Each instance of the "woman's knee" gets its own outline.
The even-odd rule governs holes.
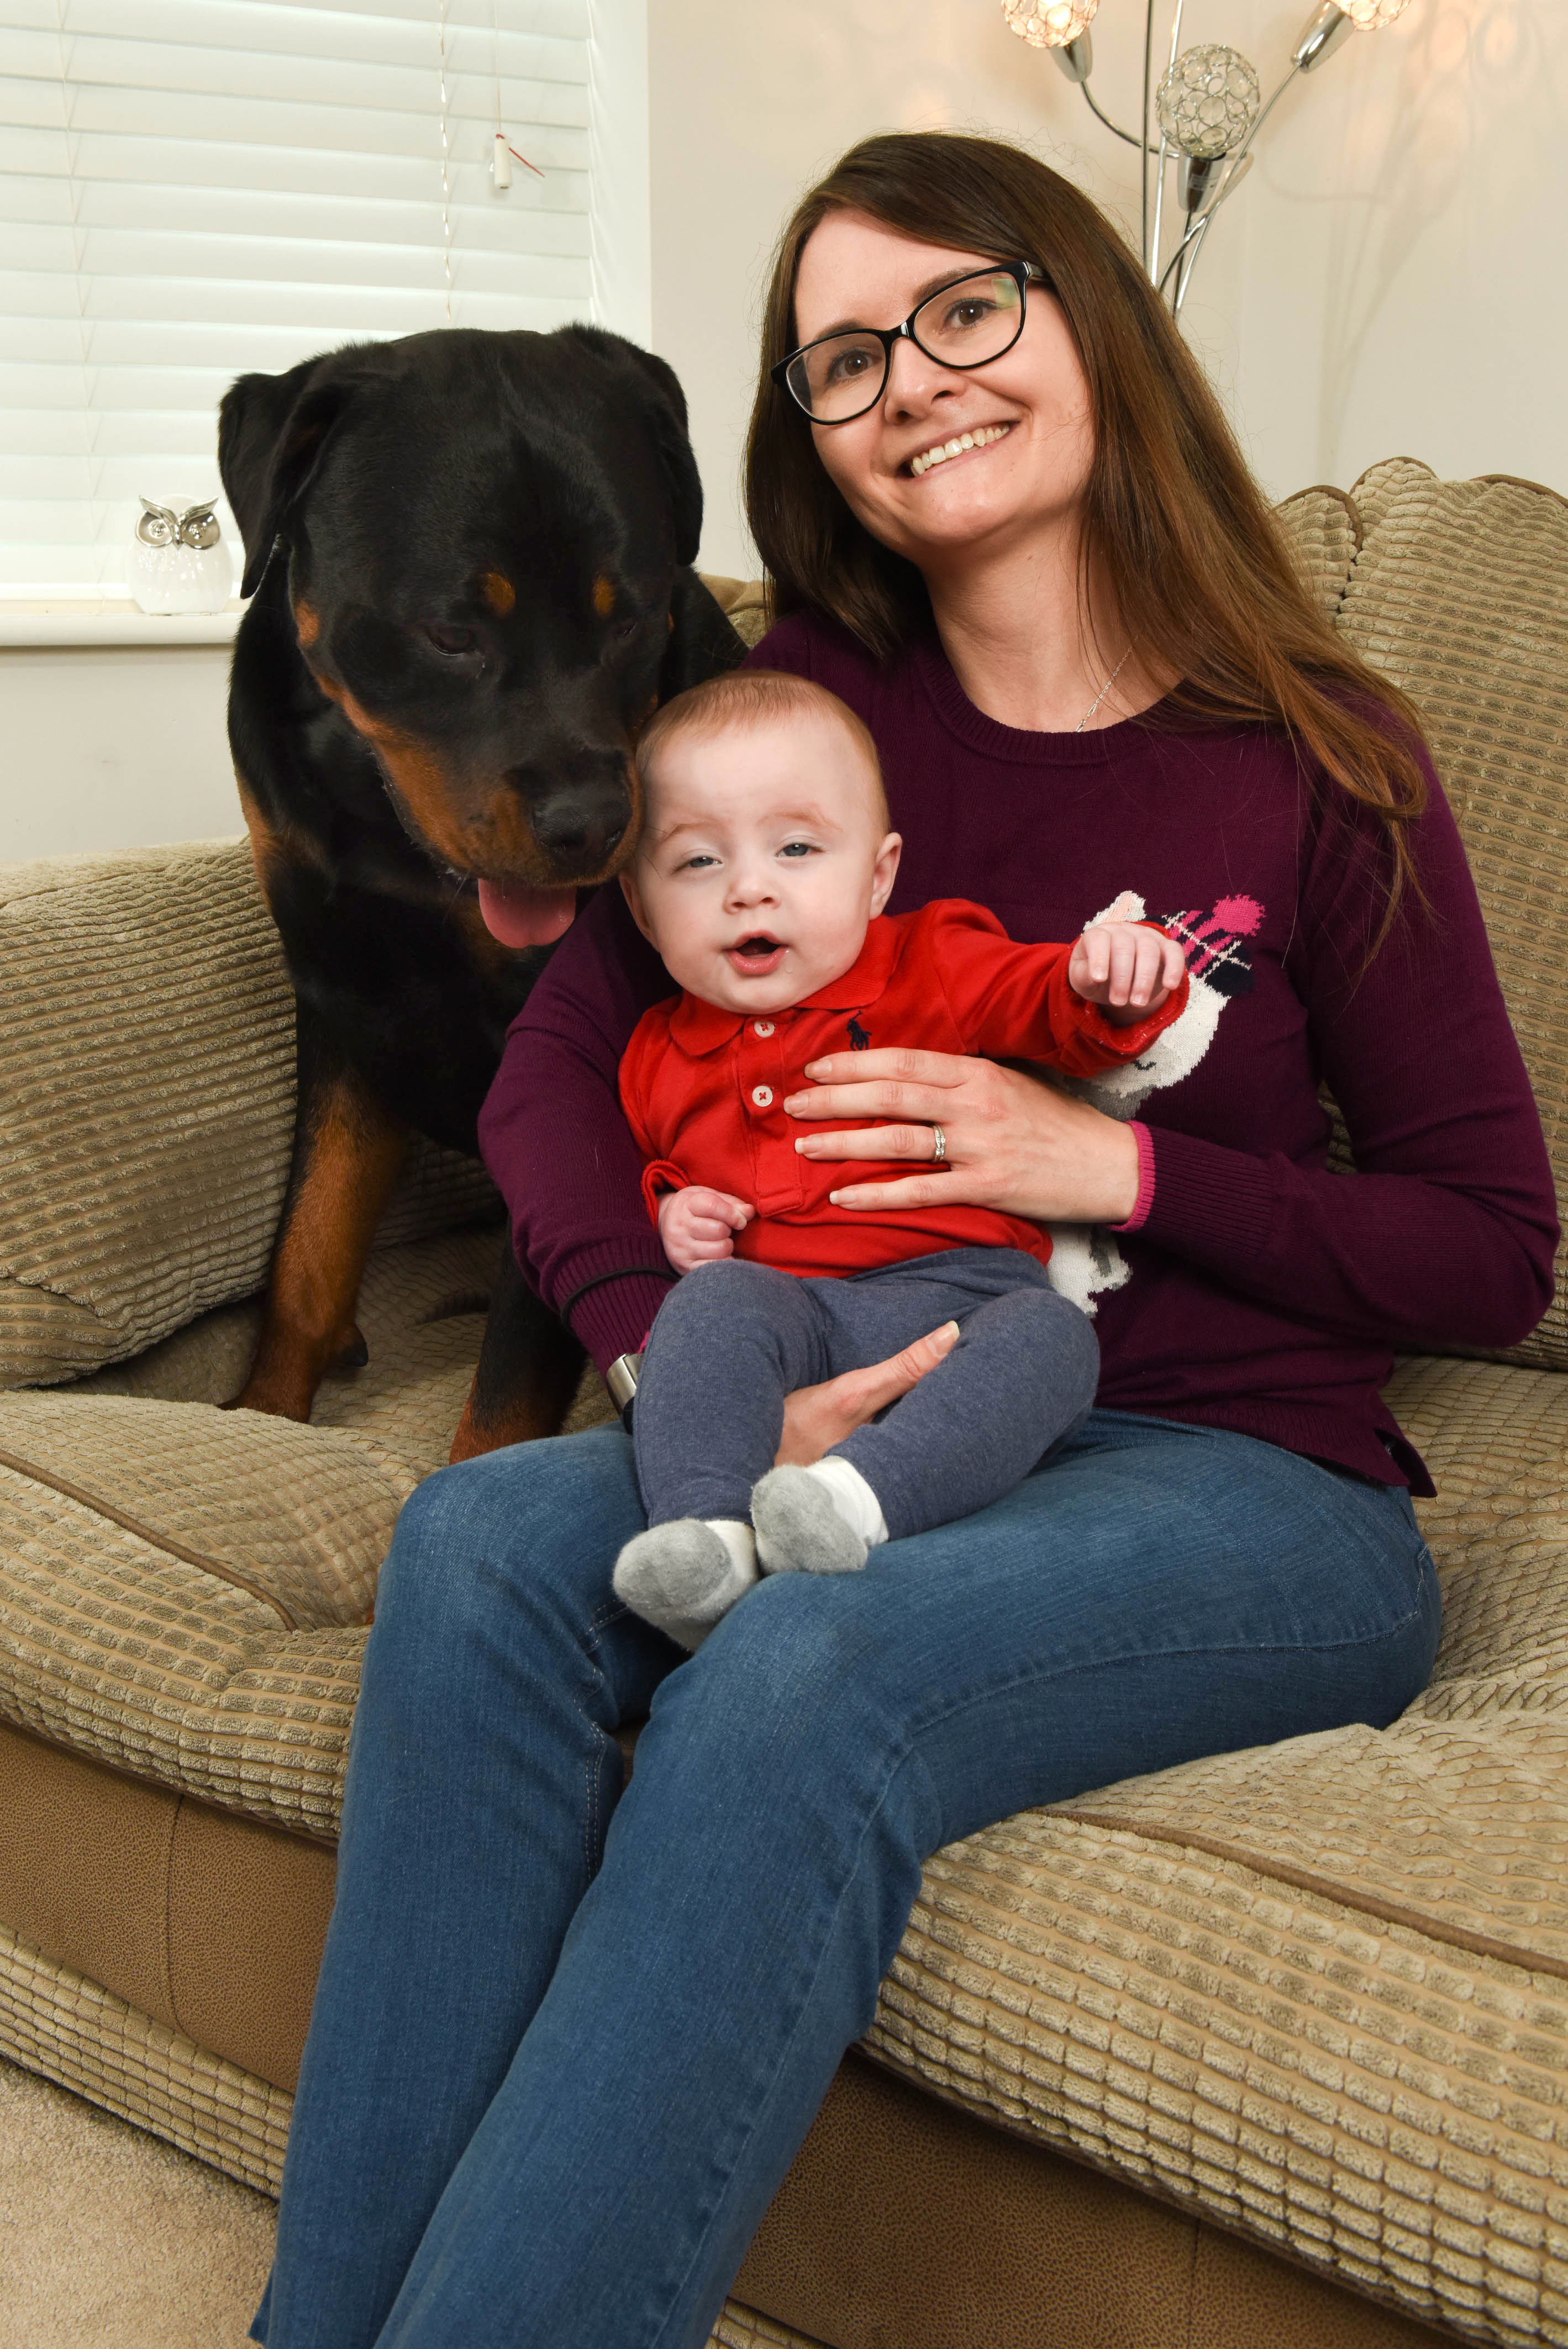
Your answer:
[[[838,1894],[856,1885],[867,1961],[867,1995],[896,1946],[925,1858],[946,1837],[940,1792],[877,1649],[884,1651],[846,1586],[858,1579],[790,1573],[768,1578],[739,1602],[686,1666],[668,1678],[656,1693],[635,1766],[644,1799],[670,1811],[698,1842],[743,1855],[758,1878],[794,1887],[794,1899]]]
[[[618,1430],[603,1429],[489,1454],[440,1470],[416,1487],[400,1512],[377,1589],[377,1628],[419,1640],[457,1639],[472,1625],[494,1630],[499,1611],[516,1607],[575,1616],[609,1594],[609,1570],[619,1544],[642,1525],[627,1440]]]
[[[887,1644],[869,1629],[848,1578],[790,1572],[765,1577],[725,1615],[687,1667],[664,1682],[658,1706],[682,1715],[681,1734],[744,1751],[767,1750],[781,1774],[796,1785],[818,1767],[838,1774],[852,1753],[882,1752],[899,1736],[896,1704],[878,1664]]]

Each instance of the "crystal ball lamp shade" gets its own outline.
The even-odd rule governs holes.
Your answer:
[[[1028,44],[1038,48],[1060,48],[1075,41],[1087,28],[1096,15],[1100,0],[1003,0],[1003,12],[1010,28]],[[1395,0],[1380,0],[1382,5],[1395,5]],[[1366,0],[1368,5],[1377,5],[1379,0]]]
[[[1364,31],[1379,31],[1396,20],[1408,5],[1408,0],[1338,0],[1355,28]]]
[[[1258,76],[1249,61],[1233,48],[1208,43],[1189,49],[1178,57],[1160,83],[1157,96],[1158,117],[1164,138],[1181,152],[1197,159],[1213,159],[1233,152],[1246,136],[1260,109],[1261,92]],[[1403,0],[1363,0],[1366,5],[1403,5]]]

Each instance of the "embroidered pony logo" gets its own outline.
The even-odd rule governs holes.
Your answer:
[[[1189,991],[1187,1008],[1138,1060],[1089,1080],[1070,1081],[1065,1089],[1123,1123],[1133,1119],[1150,1093],[1177,1083],[1194,1069],[1210,1046],[1226,1002],[1250,991],[1255,981],[1247,941],[1256,936],[1266,908],[1252,896],[1239,895],[1220,898],[1208,916],[1189,910],[1157,916],[1182,946],[1189,969]],[[1096,1226],[1051,1225],[1054,1250],[1046,1273],[1054,1287],[1092,1317],[1097,1294],[1124,1286],[1131,1272],[1113,1234]],[[1144,898],[1128,890],[1085,926],[1107,920],[1137,921],[1147,918]]]
[[[848,1033],[852,1050],[860,1051],[869,1049],[871,1041],[869,1032],[863,1029],[852,1015],[848,1022]]]

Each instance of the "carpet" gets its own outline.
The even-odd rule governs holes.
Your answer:
[[[271,2262],[276,2204],[98,2107],[0,2059],[0,2349],[241,2349]]]

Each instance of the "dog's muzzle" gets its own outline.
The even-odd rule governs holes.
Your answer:
[[[613,768],[580,775],[545,774],[526,769],[513,770],[506,778],[525,800],[535,843],[564,883],[597,875],[611,862],[632,824],[633,806],[623,760],[618,759]]]

